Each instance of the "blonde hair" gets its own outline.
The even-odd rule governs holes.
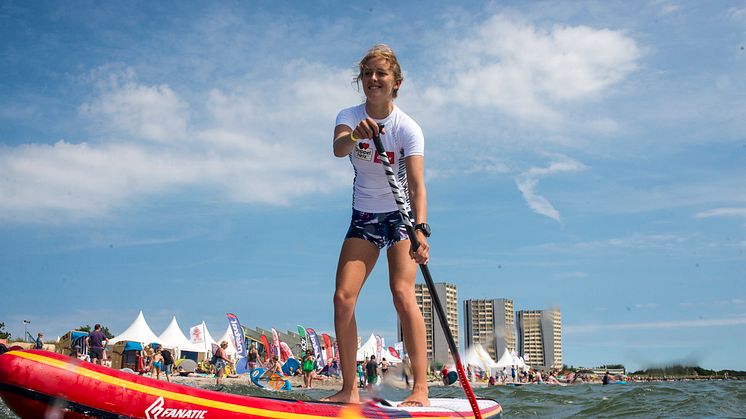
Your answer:
[[[380,58],[386,60],[391,66],[394,77],[397,82],[403,82],[403,77],[401,67],[393,50],[387,44],[377,44],[372,47],[360,61],[358,65],[359,69],[359,74],[352,80],[359,86],[360,81],[367,66],[368,61],[375,58]],[[393,97],[396,98],[398,93],[398,89],[393,89]]]

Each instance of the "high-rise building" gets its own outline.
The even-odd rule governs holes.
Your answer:
[[[521,310],[516,313],[516,322],[518,337],[518,352],[529,366],[537,368],[562,368],[562,344],[561,315],[559,307],[547,310]]]
[[[435,361],[441,363],[448,362],[450,352],[446,338],[435,309],[432,303],[432,299],[426,284],[415,284],[415,293],[418,305],[424,317],[426,333],[427,357],[430,361]],[[455,285],[444,283],[434,283],[436,293],[443,307],[449,327],[456,344],[458,346],[458,306],[457,289]],[[398,339],[403,342],[403,334],[400,321],[398,321]]]
[[[464,301],[465,344],[467,348],[478,343],[485,348],[493,360],[497,360],[503,353],[505,348],[511,351],[516,350],[516,340],[514,314],[513,301],[508,299],[495,299],[489,300],[473,299]]]

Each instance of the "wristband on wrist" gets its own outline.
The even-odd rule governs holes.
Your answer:
[[[357,142],[358,138],[354,136],[354,131],[350,133],[350,138],[352,142]]]

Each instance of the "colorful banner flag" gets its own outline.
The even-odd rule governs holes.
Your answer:
[[[380,360],[382,356],[383,341],[381,336],[377,335],[375,335],[376,343],[376,360]]]
[[[273,340],[273,347],[275,352],[274,354],[278,356],[278,360],[281,356],[280,347],[280,342],[279,335],[275,329],[271,328]]]
[[[238,356],[243,358],[247,357],[248,353],[245,340],[245,336],[242,328],[238,319],[236,315],[232,313],[226,313],[231,330],[234,343]]]
[[[307,335],[312,346],[314,351],[314,356],[320,356],[321,354],[321,347],[319,343],[318,337],[313,329],[309,328],[307,330],[306,328],[307,334]]]
[[[395,359],[399,360],[401,359],[399,354],[394,347],[389,347],[388,350],[391,356]]]
[[[326,355],[324,361],[326,366],[329,360],[330,362],[333,358],[333,349],[331,339],[329,335],[325,333],[322,333],[322,338],[324,343],[325,355]]]
[[[297,327],[298,333],[300,336],[300,342],[302,353],[303,351],[304,355],[308,347],[306,336],[306,329],[299,325]]]
[[[264,344],[264,349],[265,361],[269,360],[271,351],[271,348],[268,339],[265,335],[261,335],[260,339],[261,339],[263,346]]]

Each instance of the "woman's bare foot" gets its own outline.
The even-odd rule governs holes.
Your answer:
[[[417,407],[430,406],[428,395],[428,389],[427,385],[417,384],[413,386],[413,390],[409,397],[408,397],[398,405],[404,407]]]
[[[354,404],[360,404],[359,394],[357,388],[351,390],[347,390],[343,388],[343,389],[331,396],[320,399],[320,401],[327,402],[332,402]]]

